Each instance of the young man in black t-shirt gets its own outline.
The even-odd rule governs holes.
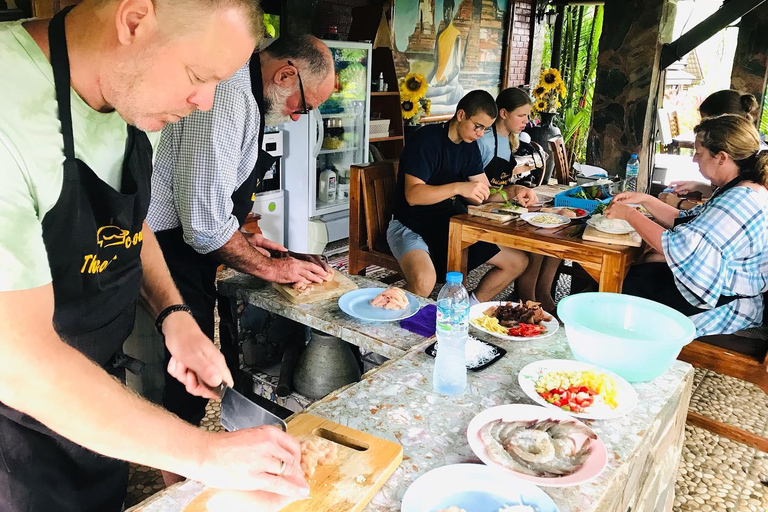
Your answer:
[[[394,219],[390,223],[387,233],[388,242],[405,275],[408,290],[418,295],[427,296],[431,293],[438,278],[442,281],[446,275],[449,225],[450,216],[467,212],[466,204],[480,204],[489,198],[489,182],[484,173],[480,152],[476,141],[492,125],[497,114],[495,99],[486,91],[476,90],[464,96],[457,106],[456,114],[448,123],[425,126],[417,131],[408,142],[401,155],[395,195]],[[472,295],[472,301],[490,301],[524,271],[528,260],[524,252],[479,241],[469,248],[468,270],[488,262],[493,268],[482,279]],[[527,189],[518,192],[518,199],[522,205],[533,204],[536,199],[534,191]]]

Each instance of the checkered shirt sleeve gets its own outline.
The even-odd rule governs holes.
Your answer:
[[[706,203],[702,203],[688,210],[679,210],[679,214],[678,217],[683,218],[691,217],[695,217],[699,215],[704,207]]]
[[[707,202],[694,220],[662,233],[662,248],[674,276],[678,290],[692,305],[707,310],[692,317],[698,334],[729,333],[760,324],[762,320],[763,303],[761,295],[768,287],[768,194],[745,187],[735,187]],[[721,296],[744,296],[721,307],[715,307]]]
[[[259,109],[251,90],[249,73],[247,64],[232,77],[216,86],[213,108],[208,111],[197,111],[175,124],[165,126],[158,146],[152,182],[152,198],[147,220],[154,232],[182,226],[185,242],[202,255],[221,248],[240,226],[233,214],[232,194],[251,175],[258,157]]]

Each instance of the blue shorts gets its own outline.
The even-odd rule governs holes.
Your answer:
[[[447,225],[442,229],[435,229],[436,237],[430,239],[431,246],[425,241],[423,237],[393,218],[390,222],[387,231],[387,241],[394,256],[399,261],[407,252],[418,249],[425,251],[429,254],[434,266],[438,281],[443,283],[447,269],[448,237]],[[501,250],[497,245],[484,242],[477,242],[469,247],[467,267],[468,272],[487,262]]]
[[[393,218],[390,222],[387,231],[387,241],[392,252],[395,258],[400,261],[407,252],[418,249],[429,253],[429,248],[421,236],[402,224],[401,222]]]

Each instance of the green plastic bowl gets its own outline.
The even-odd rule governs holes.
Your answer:
[[[564,324],[568,343],[576,359],[602,367],[612,371],[631,382],[649,381],[663,374],[677,357],[683,347],[695,338],[695,328],[693,322],[683,314],[669,307],[650,300],[628,295],[600,292],[578,294],[567,297],[559,302],[557,312]]]

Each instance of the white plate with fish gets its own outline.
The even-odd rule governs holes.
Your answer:
[[[550,315],[545,313],[549,320],[543,320],[537,324],[544,329],[541,333],[525,335],[514,335],[514,327],[505,327],[500,325],[497,318],[489,317],[486,313],[490,308],[501,306],[517,306],[518,303],[503,301],[492,301],[477,304],[471,307],[469,312],[470,324],[472,327],[492,335],[498,338],[510,341],[529,341],[544,338],[553,335],[559,328],[559,323],[555,318]],[[510,334],[510,329],[513,329],[513,334]]]
[[[549,359],[528,364],[518,373],[518,382],[523,391],[536,402],[552,410],[556,410],[575,417],[592,420],[614,419],[625,415],[630,412],[638,405],[638,395],[634,388],[622,377],[610,371],[588,363],[562,359]],[[591,403],[585,406],[578,396],[590,395],[584,398],[591,399]],[[563,393],[551,393],[556,389],[566,390],[574,397],[570,397]],[[570,391],[573,387],[583,387],[588,388],[577,393]],[[573,410],[564,410],[563,407],[570,409],[574,403]]]
[[[390,288],[365,288],[349,291],[340,297],[338,303],[339,307],[342,311],[355,318],[366,321],[381,322],[389,322],[402,320],[416,314],[419,310],[421,306],[417,298],[411,294],[404,292],[408,302],[406,307],[402,309],[388,309],[372,305],[371,302],[375,299],[383,292]]]
[[[635,230],[628,222],[622,219],[607,219],[603,214],[596,214],[586,221],[587,224],[600,231],[610,234],[626,234],[634,232]]]
[[[607,450],[603,442],[591,428],[561,411],[548,409],[537,405],[512,404],[493,407],[478,414],[470,423],[467,430],[469,445],[480,460],[493,467],[501,468],[517,477],[540,486],[563,487],[578,485],[588,482],[600,475],[607,463]]]
[[[406,491],[402,501],[401,512],[457,512],[461,511],[478,512],[561,512],[549,496],[535,486],[526,482],[510,479],[508,472],[492,467],[479,464],[454,464],[436,468],[422,475],[414,481]]]
[[[571,219],[560,215],[549,213],[532,212],[530,213],[521,214],[520,218],[523,220],[536,227],[543,228],[557,228],[569,224]]]

